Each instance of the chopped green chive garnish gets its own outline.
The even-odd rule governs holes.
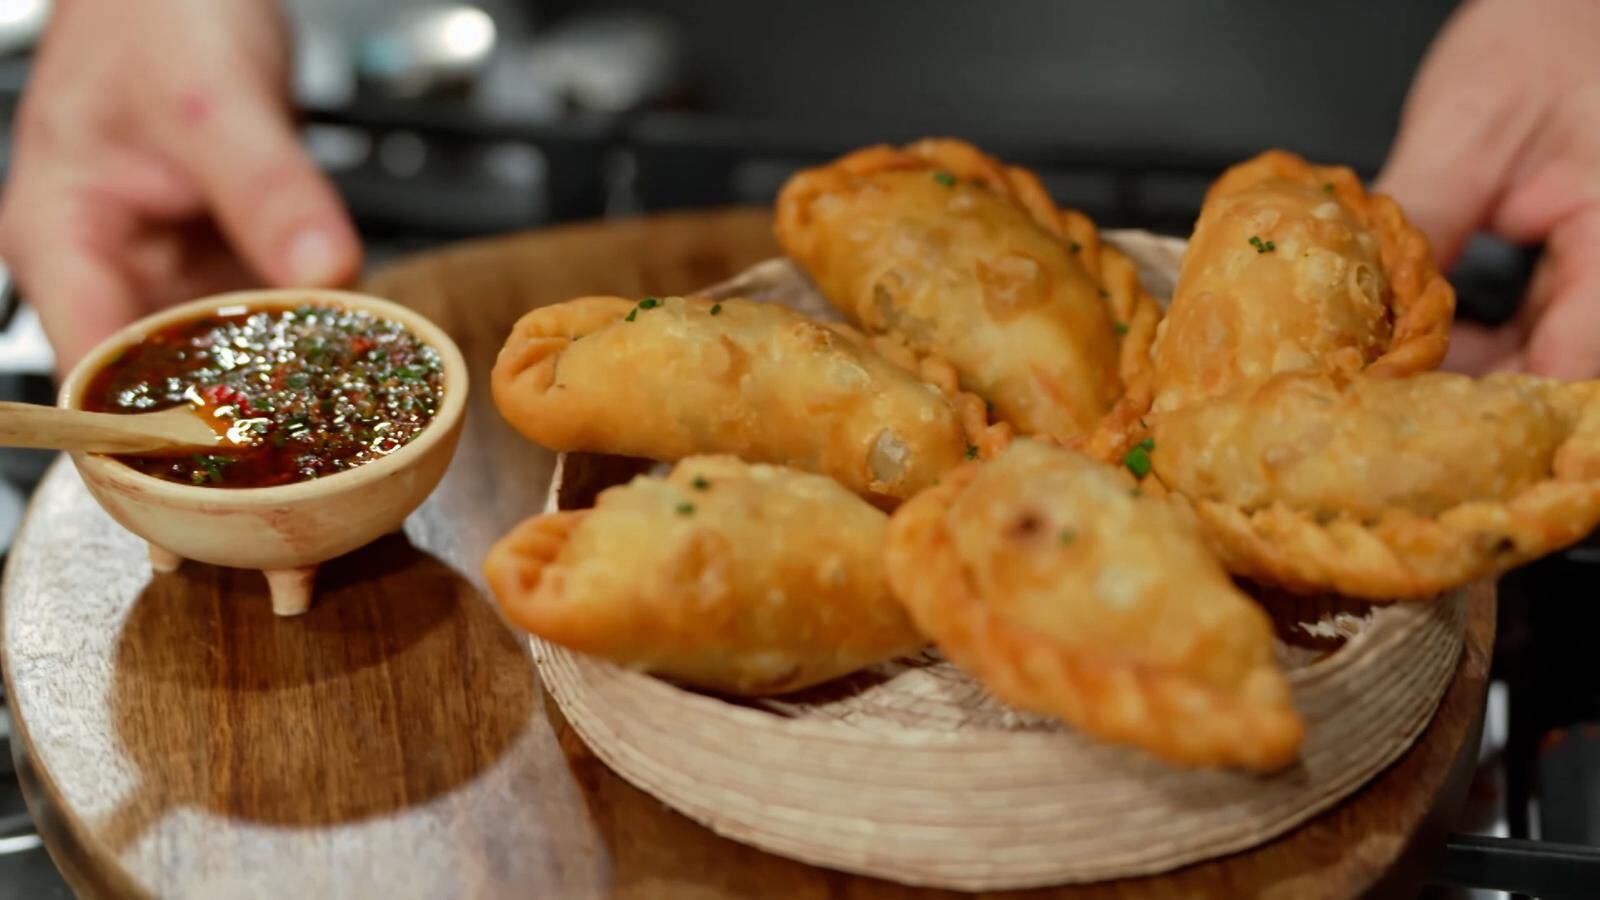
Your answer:
[[[957,180],[951,173],[940,171],[935,171],[932,176],[935,181],[947,187],[951,187],[955,185]]]
[[[678,514],[682,516],[688,516],[693,514],[695,510],[694,504],[689,502],[682,502],[676,505],[675,509]]]
[[[1335,185],[1330,182],[1323,184],[1322,189],[1325,193],[1332,194],[1335,192]]]
[[[1126,335],[1129,330],[1129,326],[1124,322],[1118,321],[1114,323],[1114,329],[1118,335]]]
[[[200,454],[192,457],[193,462],[198,468],[191,473],[191,480],[197,484],[220,484],[224,481],[223,471],[224,467],[233,463],[233,459],[219,455]]]
[[[1153,438],[1149,438],[1147,437],[1136,446],[1148,452],[1153,451],[1155,444]]]
[[[978,458],[978,447],[973,445],[969,445],[966,450],[966,458],[970,460]]]
[[[1249,244],[1257,250],[1258,254],[1263,254],[1274,251],[1276,248],[1275,242],[1270,240],[1264,241],[1257,236],[1251,236],[1248,240]]]
[[[625,321],[630,322],[635,322],[638,309],[634,308],[636,309],[631,310],[625,318]]]
[[[639,308],[647,310],[654,308],[660,304],[656,297],[648,297],[639,302]]]
[[[1149,449],[1142,443],[1128,451],[1124,458],[1124,464],[1132,474],[1139,478],[1145,477],[1151,471],[1151,461],[1149,455]]]
[[[695,490],[706,491],[710,486],[710,482],[702,476],[696,476],[691,483]]]
[[[1072,543],[1076,540],[1077,534],[1074,528],[1066,527],[1060,530],[1058,534],[1058,539],[1062,545],[1067,545]]]
[[[722,305],[719,303],[715,303],[710,310],[710,315],[714,316],[719,315],[722,309]]]

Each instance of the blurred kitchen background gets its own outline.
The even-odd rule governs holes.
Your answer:
[[[1411,75],[1453,4],[1443,0],[1350,4],[1194,3],[1126,0],[1111,4],[1026,0],[989,4],[943,0],[785,4],[668,0],[609,3],[483,0],[472,6],[416,0],[289,0],[296,39],[295,89],[310,150],[335,179],[364,235],[372,263],[448,241],[588,219],[676,208],[768,203],[791,171],[863,144],[941,134],[959,135],[1039,172],[1060,203],[1085,210],[1103,225],[1187,233],[1206,185],[1223,166],[1273,145],[1376,174],[1390,144]],[[1595,615],[1586,612],[1600,550],[1582,548],[1508,580],[1482,780],[1437,878],[1454,884],[1556,890],[1574,863],[1550,842],[1600,843],[1600,766],[1596,766],[1597,670],[1581,646]],[[0,779],[0,898],[69,896],[33,833],[13,780]],[[0,399],[50,400],[50,355],[25,300],[8,288],[0,305]],[[1531,250],[1479,239],[1455,274],[1464,314],[1486,321],[1505,317],[1526,277]],[[9,156],[9,123],[49,1],[0,0],[0,171]],[[49,456],[0,450],[0,553],[8,545],[28,493]],[[1484,843],[1472,833],[1542,839],[1537,845]]]

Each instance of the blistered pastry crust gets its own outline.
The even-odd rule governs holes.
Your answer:
[[[1232,586],[1223,570],[1200,548],[1200,537],[1159,500],[1131,497],[1121,479],[1102,500],[1085,499],[1070,544],[1057,535],[1054,524],[1039,523],[1042,533],[994,537],[1014,544],[996,551],[997,559],[979,559],[963,552],[953,508],[1006,502],[1001,498],[971,497],[983,470],[1007,466],[1009,454],[994,462],[965,466],[900,508],[891,521],[885,556],[891,585],[919,626],[955,662],[974,673],[997,697],[1015,706],[1059,717],[1100,738],[1137,745],[1171,762],[1190,765],[1227,765],[1262,771],[1279,769],[1294,759],[1304,728],[1290,701],[1287,682],[1273,661],[1271,627],[1264,613]],[[1024,572],[1058,565],[1077,569],[1070,581],[1104,586],[1104,591],[1071,589],[1057,599],[1068,604],[1127,604],[1108,616],[1103,608],[1086,609],[1078,620],[1098,633],[1043,628],[1010,608],[1016,593],[983,590],[979,568]],[[1134,598],[1118,596],[1112,580],[1131,565],[1154,584]],[[1138,549],[1119,542],[1120,534],[1099,522],[1132,518],[1145,529]],[[1087,474],[1088,458],[1072,454],[1073,477],[1107,481],[1115,472]],[[1095,514],[1095,504],[1133,504],[1104,517]],[[1012,449],[1038,455],[1040,446],[1024,440]],[[1048,559],[1051,555],[1081,553],[1081,559]],[[1029,509],[1008,514],[1049,516]],[[1049,448],[1065,460],[1071,451]]]
[[[824,167],[799,173],[784,187],[777,204],[777,234],[787,253],[805,267],[833,303],[869,331],[894,331],[916,347],[955,364],[966,387],[988,400],[1021,432],[1067,440],[1088,430],[1130,386],[1146,381],[1159,307],[1139,285],[1133,261],[1102,240],[1094,224],[1080,212],[1058,209],[1032,172],[1003,164],[962,141],[930,138],[900,149],[881,145],[856,151]],[[965,216],[980,216],[989,226],[953,242],[920,283],[896,286],[901,295],[934,291],[949,320],[954,309],[969,327],[960,334],[940,332],[936,323],[922,332],[904,309],[898,319],[883,313],[877,293],[885,282],[904,276],[892,270],[893,256],[915,252],[907,244],[938,242],[947,229],[961,227]],[[823,222],[819,204],[849,199],[882,213],[871,220],[852,215],[844,224]],[[978,343],[991,329],[1009,352],[978,355]],[[1028,316],[1027,343],[1014,333],[1003,339],[997,335],[1017,316]],[[1011,290],[1032,296],[1033,302],[1000,302]],[[875,230],[865,245],[857,232]],[[1048,332],[1054,342],[1030,343]],[[896,182],[903,173],[925,176]],[[982,198],[958,193],[981,190]],[[915,223],[915,232],[898,227]]]

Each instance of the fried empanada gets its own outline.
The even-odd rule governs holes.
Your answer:
[[[799,173],[784,186],[777,203],[777,235],[786,253],[804,268],[828,300],[869,333],[894,333],[917,351],[946,360],[956,369],[962,386],[992,403],[998,417],[1024,433],[1067,439],[1089,430],[1121,394],[1122,386],[1146,370],[1159,307],[1139,287],[1134,263],[1101,241],[1093,223],[1079,213],[1058,211],[1032,173],[1006,166],[959,140],[926,140],[902,149],[874,147],[852,153],[824,167]]]
[[[1407,378],[1294,373],[1275,377],[1255,389],[1190,405],[1154,418],[1153,472],[1167,487],[1191,501],[1208,537],[1230,571],[1302,592],[1325,590],[1372,599],[1423,598],[1534,559],[1581,538],[1600,523],[1600,408],[1594,384],[1569,384],[1521,375],[1498,375],[1478,380],[1455,374],[1426,373]]]
[[[885,552],[889,581],[919,627],[955,662],[973,672],[999,698],[1021,708],[1052,714],[1104,739],[1135,744],[1175,763],[1275,770],[1293,761],[1303,733],[1285,678],[1274,662],[1273,628],[1266,613],[1235,587],[1180,508],[1138,493],[1127,475],[1073,451],[1022,438],[992,462],[964,467],[901,507],[891,520]]]
[[[1389,197],[1367,193],[1347,168],[1314,166],[1284,151],[1270,151],[1228,170],[1209,191],[1183,261],[1173,299],[1153,343],[1154,410],[1164,411],[1257,384],[1277,373],[1293,371],[1367,372],[1376,375],[1406,375],[1435,368],[1444,356],[1454,305],[1454,292],[1435,267],[1427,241]]]
[[[781,306],[736,299],[652,298],[636,303],[613,297],[590,297],[538,309],[519,320],[498,358],[491,380],[495,401],[504,418],[530,439],[554,450],[598,452],[671,461],[702,453],[730,453],[750,461],[784,464],[831,476],[858,493],[887,501],[907,498],[993,440],[980,399],[955,391],[953,374],[942,388],[892,363],[869,348],[866,339],[846,327],[815,322]]]
[[[554,513],[525,521],[493,547],[485,562],[486,577],[506,617],[517,626],[557,644],[702,688],[741,695],[776,694],[816,684],[917,649],[925,643],[888,589],[881,558],[887,516],[827,477],[775,466],[747,464],[733,457],[709,456],[683,459],[666,479],[645,475],[601,493],[593,510]]]

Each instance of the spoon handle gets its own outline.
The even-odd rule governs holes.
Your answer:
[[[176,417],[159,414],[126,415],[88,412],[27,403],[0,402],[0,446],[81,451],[100,453],[138,453],[172,449],[176,446],[191,446],[195,444],[193,426]],[[194,420],[203,428],[205,423]]]

